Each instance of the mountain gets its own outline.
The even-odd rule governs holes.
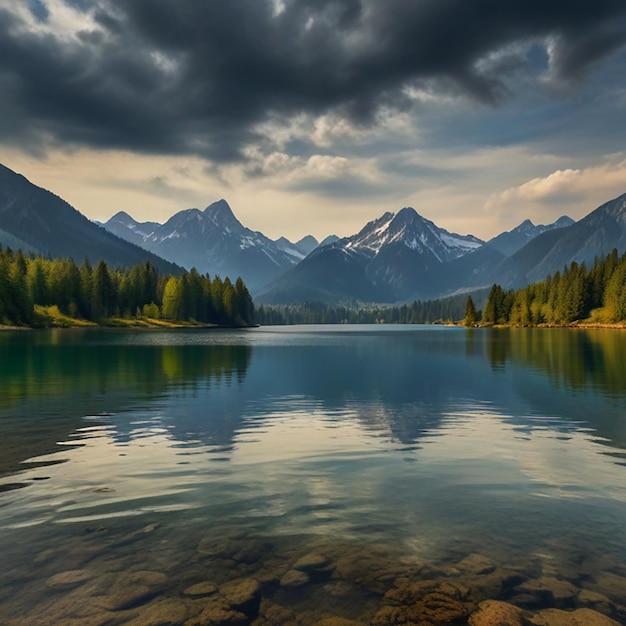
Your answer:
[[[299,242],[294,243],[290,241],[285,237],[281,237],[274,242],[279,249],[295,258],[297,263],[298,262],[308,255],[311,250],[317,247],[318,243],[316,239],[311,236],[308,236],[316,243],[311,247],[308,243],[308,239],[304,246],[298,244]]]
[[[119,237],[137,245],[142,246],[144,239],[156,231],[162,224],[155,222],[146,222],[140,223],[133,219],[130,215],[123,211],[120,211],[110,218],[107,222],[101,225],[107,230]]]
[[[572,225],[575,221],[564,215],[552,224],[536,226],[528,219],[512,230],[504,232],[490,240],[483,246],[447,264],[440,285],[442,295],[450,295],[498,283],[504,286],[521,286],[525,275],[533,266],[549,249],[560,236],[558,230]],[[507,258],[515,255],[516,261],[507,263]],[[527,252],[517,255],[523,247]]]
[[[284,237],[281,237],[274,242],[287,253],[299,258],[301,260],[317,248],[333,243],[339,239],[337,236],[333,235],[328,236],[319,243],[316,238],[311,235],[308,235],[293,243]]]
[[[321,247],[334,243],[339,240],[339,237],[333,234],[334,235],[330,235],[325,238],[319,243],[318,247]]]
[[[626,193],[598,208],[577,223],[565,215],[552,224],[536,226],[529,220],[485,243],[474,237],[451,234],[420,216],[413,209],[405,208],[396,214],[388,213],[368,224],[356,235],[319,247],[300,263],[269,286],[257,298],[260,303],[283,304],[318,301],[332,304],[355,301],[384,303],[415,299],[431,299],[482,288],[497,282],[506,288],[517,288],[543,279],[575,261],[592,265],[596,257],[604,257],[615,247],[621,255],[626,249]]]
[[[470,235],[464,236],[450,233],[421,216],[412,208],[405,208],[396,213],[388,212],[368,224],[356,235],[319,247],[295,267],[269,286],[258,298],[259,302],[284,303],[318,300],[331,303],[347,301],[392,302],[438,293],[445,264],[483,246],[482,241]]]
[[[320,245],[316,238],[311,235],[307,235],[296,242],[295,245],[303,254],[307,255]]]
[[[118,237],[92,222],[59,197],[33,184],[24,177],[0,164],[0,244],[13,247],[17,246],[32,252],[59,257],[69,257],[81,264],[87,257],[94,263],[103,260],[110,266],[129,266],[149,260],[161,271],[169,273],[178,273],[180,268]]]
[[[126,213],[117,213],[103,227],[163,257],[188,269],[195,267],[199,272],[234,279],[240,275],[250,290],[254,292],[287,271],[307,255],[304,251],[284,238],[273,241],[261,233],[250,230],[241,224],[226,201],[222,199],[201,210],[194,208],[178,212],[162,225],[151,222],[139,223]]]
[[[585,263],[589,266],[593,264],[595,257],[606,256],[614,247],[622,254],[626,249],[626,193],[599,207],[582,219],[564,228],[545,232],[502,262],[495,272],[495,276],[502,285],[508,287],[517,287],[542,280],[549,274],[553,274],[572,262]]]
[[[572,225],[575,221],[567,216],[562,216],[554,223],[547,225],[534,225],[532,221],[527,219],[518,226],[510,231],[504,232],[493,238],[487,242],[488,246],[500,252],[505,256],[510,256],[523,247],[532,240],[546,231],[566,227]]]

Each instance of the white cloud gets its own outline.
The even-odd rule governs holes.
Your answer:
[[[333,145],[336,140],[343,139],[355,140],[362,139],[366,134],[365,130],[357,128],[346,119],[334,114],[328,114],[319,117],[313,123],[313,129],[309,136],[311,141],[318,147],[329,147]]]
[[[626,190],[626,159],[621,161],[605,163],[599,166],[585,169],[572,169],[558,170],[543,178],[535,178],[519,186],[506,190],[495,198],[504,201],[522,199],[520,200],[538,201],[549,200],[563,196],[569,197],[574,194],[587,194],[606,191],[615,192]]]
[[[370,182],[382,180],[382,174],[377,168],[375,159],[357,158],[349,158],[337,155],[316,154],[306,157],[294,156],[278,151],[267,154],[256,146],[245,150],[247,161],[245,165],[235,164],[220,168],[220,175],[233,187],[261,180],[267,186],[284,189],[301,182],[321,182],[339,180],[348,176]]]
[[[567,168],[554,171],[547,176],[534,178],[522,184],[491,195],[486,202],[484,207],[487,212],[495,215],[499,213],[515,211],[520,212],[525,210],[528,217],[541,219],[547,217],[557,217],[565,212],[575,219],[582,217],[604,202],[626,192],[626,160],[623,153],[607,156],[604,163],[596,166],[584,168]]]
[[[280,15],[284,12],[286,8],[284,0],[272,0],[273,10],[273,15],[274,17],[278,17]]]
[[[92,16],[88,13],[78,11],[67,4],[62,0],[47,0],[45,4],[49,15],[45,21],[38,21],[28,8],[28,2],[16,2],[12,0],[0,0],[0,8],[4,9],[17,16],[24,25],[24,30],[31,32],[53,36],[57,39],[61,39],[67,41],[76,40],[79,32],[87,30],[99,30]]]
[[[415,119],[408,113],[401,113],[384,107],[377,113],[375,126],[361,127],[353,123],[345,116],[338,112],[329,113],[315,117],[310,115],[302,114],[286,118],[282,116],[274,116],[255,127],[253,131],[263,138],[266,152],[268,144],[274,150],[285,151],[291,141],[306,141],[314,148],[328,149],[332,147],[359,147],[382,140],[389,141],[395,138],[417,137]],[[245,153],[258,151],[262,149],[259,145],[246,148]]]
[[[453,93],[446,93],[436,89],[434,86],[422,85],[418,86],[408,86],[403,89],[403,93],[410,99],[415,102],[422,104],[449,105],[462,101],[462,97]]]

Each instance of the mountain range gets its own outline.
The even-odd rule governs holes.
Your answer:
[[[510,256],[519,250],[535,238],[547,231],[565,227],[573,224],[574,220],[567,216],[562,216],[552,224],[546,225],[534,225],[532,221],[527,219],[518,226],[510,231],[506,231],[491,239],[487,243],[488,246],[500,252],[506,256]]]
[[[450,233],[407,206],[396,213],[390,211],[365,225],[357,234],[340,239],[332,236],[319,243],[310,235],[294,243],[283,237],[273,240],[242,225],[225,200],[220,200],[203,209],[188,209],[178,212],[163,224],[137,221],[122,211],[101,226],[94,224],[59,197],[30,183],[27,179],[0,164],[0,244],[52,256],[70,257],[80,263],[87,257],[93,262],[103,259],[112,266],[127,266],[150,259],[162,272],[178,272],[183,267],[233,279],[241,275],[259,303],[338,302],[392,303],[416,299],[430,299],[469,291],[497,283],[509,289],[544,279],[574,261],[590,264],[616,247],[621,254],[626,248],[626,194],[604,204],[576,223],[565,215],[552,224],[536,226],[527,219],[517,227],[485,242],[473,236]]]
[[[319,244],[315,238],[309,235],[294,243],[283,237],[274,241],[259,232],[250,230],[241,224],[226,201],[222,199],[201,210],[194,208],[178,212],[163,224],[152,222],[138,222],[125,212],[118,212],[102,226],[119,237],[140,246],[170,261],[189,269],[194,267],[202,274],[236,277],[241,276],[251,291],[257,291],[301,261]]]
[[[402,300],[430,290],[430,286],[440,280],[443,267],[449,262],[483,246],[484,242],[470,235],[464,236],[448,232],[421,216],[412,208],[404,208],[397,213],[389,212],[369,223],[357,234],[318,248],[291,270],[274,282],[260,297],[261,302],[284,303],[311,300],[333,303],[346,300],[374,302],[392,302]]]
[[[494,270],[494,274],[503,286],[516,287],[543,280],[547,274],[552,274],[573,262],[584,263],[589,267],[594,263],[595,258],[605,256],[615,247],[621,255],[626,249],[626,193],[599,207],[577,222],[561,229],[543,232],[525,246],[507,258]]]
[[[573,262],[593,264],[596,257],[605,256],[615,247],[621,255],[626,249],[626,194],[604,204],[576,223],[565,215],[550,225],[535,226],[527,220],[511,231],[504,233],[485,243],[473,237],[455,235],[435,226],[412,209],[404,209],[396,214],[388,214],[370,223],[357,235],[340,240],[316,251],[276,281],[257,298],[257,302],[286,304],[307,301],[320,301],[328,303],[370,302],[387,303],[419,299],[431,299],[469,291],[497,283],[506,288],[516,288],[542,280]]]

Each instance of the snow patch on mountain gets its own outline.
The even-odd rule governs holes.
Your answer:
[[[356,235],[345,240],[341,240],[346,250],[367,252],[374,255],[378,255],[382,249],[393,244],[401,244],[412,250],[419,252],[429,252],[434,255],[436,259],[442,263],[459,257],[478,248],[484,244],[481,240],[471,235],[460,235],[451,233],[419,215],[414,209],[409,207],[401,210],[397,213],[387,212],[377,219],[369,223]]]
[[[139,224],[128,213],[121,212],[112,217],[103,227],[188,269],[195,267],[199,272],[234,279],[240,275],[251,290],[261,287],[300,262],[318,242],[311,236],[303,238],[301,245],[294,244],[283,238],[275,242],[261,233],[247,228],[240,223],[226,200],[221,199],[200,210],[196,208],[186,209],[175,214],[163,224],[151,223]]]

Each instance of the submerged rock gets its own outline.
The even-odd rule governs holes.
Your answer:
[[[577,600],[578,604],[588,607],[603,613],[610,613],[614,609],[614,605],[606,595],[586,589],[583,589],[579,594]]]
[[[82,584],[94,577],[92,573],[83,569],[78,570],[72,570],[59,573],[47,579],[45,584],[49,589],[65,590]]]
[[[139,615],[135,618],[129,621],[124,622],[125,626],[180,626],[187,619],[188,613],[187,607],[181,600],[173,598],[159,599],[143,607]]]
[[[236,536],[227,538],[217,538],[210,537],[202,539],[197,546],[198,553],[211,559],[225,559],[246,565],[260,564],[273,553],[273,547],[271,543]]]
[[[297,626],[298,623],[296,615],[293,610],[283,606],[268,599],[263,598],[260,606],[258,619],[254,622],[255,626]]]
[[[186,626],[247,626],[249,623],[249,619],[245,614],[227,607],[217,602],[208,605],[197,618],[193,618],[187,621]]]
[[[230,607],[247,615],[252,615],[256,616],[258,612],[260,601],[261,585],[256,579],[242,579],[229,582],[223,585],[219,589],[221,599]]]
[[[117,611],[133,607],[145,602],[164,591],[167,585],[167,576],[158,572],[148,571],[127,572],[117,576],[108,592],[103,596],[95,598],[94,601],[97,605],[109,610]]]
[[[413,582],[402,579],[400,583],[395,588],[388,591],[383,598],[383,605],[371,621],[374,626],[389,626],[395,624],[423,624],[442,625],[464,623],[471,612],[473,604],[462,601],[467,592],[467,588],[454,586],[451,582],[425,581]]]
[[[218,590],[209,596],[207,602],[198,616],[191,618],[186,622],[186,626],[245,626],[258,616],[261,598],[261,584],[255,579],[248,578],[230,581],[220,586]],[[207,582],[206,592],[210,589]]]
[[[280,580],[280,586],[286,588],[298,588],[310,582],[310,576],[305,572],[293,569],[285,573]]]
[[[414,605],[404,606],[383,606],[374,616],[371,622],[372,626],[391,626],[397,624],[424,624],[440,626],[445,626],[453,624],[464,624],[469,612],[468,607],[457,601],[442,594],[433,593],[427,595]]]
[[[188,587],[183,592],[184,595],[196,598],[202,597],[206,597],[212,595],[217,592],[217,586],[210,582],[201,582]]]
[[[618,622],[602,614],[588,608],[584,608],[573,611],[566,611],[558,609],[548,609],[541,611],[531,619],[531,624],[538,626],[621,626]]]
[[[413,572],[411,566],[401,562],[396,558],[390,556],[382,551],[372,550],[365,552],[361,549],[347,550],[336,558],[335,562],[336,568],[333,574],[333,578],[346,580],[358,585],[368,591],[375,593],[385,593],[394,581],[399,577]]]
[[[613,573],[608,572],[601,575],[596,579],[595,590],[608,596],[612,600],[621,604],[626,605],[626,578]]]
[[[87,617],[74,618],[59,614],[58,617],[53,614],[48,614],[10,621],[2,624],[5,626],[50,626],[53,624],[61,624],[64,626],[109,626],[120,622],[112,618],[112,614],[108,613],[104,613]]]
[[[491,559],[483,555],[475,553],[472,553],[456,564],[456,568],[462,573],[476,576],[489,574],[496,569],[496,563]]]
[[[493,600],[487,600],[480,603],[478,608],[469,618],[469,626],[528,626],[532,623],[529,620],[529,613],[513,605],[504,602]]]
[[[307,572],[313,572],[327,568],[330,562],[330,558],[324,555],[316,553],[310,553],[300,558],[292,565],[292,569]]]
[[[479,602],[488,599],[492,599],[500,597],[505,593],[514,588],[522,582],[523,578],[518,571],[507,567],[498,567],[494,571],[484,574],[468,576],[463,577],[462,579],[470,589],[470,597],[474,600]]]
[[[555,607],[562,607],[573,606],[574,600],[580,591],[578,587],[565,580],[559,579],[552,577],[542,577],[538,579],[533,579],[523,582],[515,588],[516,593],[515,600],[516,603],[527,608]]]

